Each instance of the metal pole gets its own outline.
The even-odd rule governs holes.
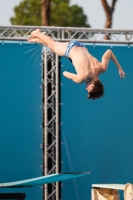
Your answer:
[[[59,173],[59,58],[57,54],[56,57],[56,173]],[[56,186],[56,200],[59,200],[59,184],[57,181]]]
[[[48,119],[47,106],[47,95],[48,97],[47,90],[47,47],[45,47],[44,50],[44,57],[45,55],[44,60],[44,157],[45,155],[44,160],[44,172],[46,176],[47,174],[48,163],[47,158],[47,147],[48,143],[47,139],[48,141],[47,134],[47,123]],[[48,193],[47,184],[44,185],[45,195],[45,200],[47,200]]]
[[[54,73],[55,73],[54,70],[55,65],[54,60],[54,55],[55,54],[51,53],[51,69],[52,67],[51,74],[51,88],[52,100],[51,98],[52,102],[52,105],[53,109],[51,110],[52,114],[51,119],[55,116],[53,115],[56,115],[55,100],[54,94],[55,90],[55,82],[54,78],[55,80]],[[52,127],[51,127],[53,135],[52,136],[51,141],[52,139],[51,144],[53,143],[55,139],[54,136],[56,135],[55,130],[55,122],[56,121],[52,120]],[[52,145],[52,157],[55,158],[55,151],[56,151],[54,147],[54,145]],[[55,165],[54,161],[52,161],[52,167],[51,167],[52,169]],[[54,187],[52,183],[52,191],[54,191]],[[54,111],[55,109],[55,113]]]
[[[127,40],[127,38],[125,34],[126,40],[127,41],[124,41],[120,40],[122,41],[114,40],[101,40],[85,39],[75,39],[78,41],[84,43],[93,43],[108,44],[133,44],[133,41],[131,40]],[[23,37],[12,37],[8,38],[4,37],[0,37],[0,41],[9,41],[7,40],[12,41],[23,41],[23,42],[27,41],[27,39]],[[72,39],[68,38],[65,39],[64,37],[63,39],[59,38],[54,38],[55,41],[68,42]]]

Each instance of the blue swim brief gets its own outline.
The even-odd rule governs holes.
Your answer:
[[[73,40],[69,42],[67,48],[65,52],[65,56],[69,57],[68,56],[68,55],[71,49],[75,46],[86,47],[81,43],[77,41]]]

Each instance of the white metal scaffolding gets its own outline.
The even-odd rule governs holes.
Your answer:
[[[69,41],[73,39],[75,39],[82,42],[93,43],[109,43],[132,44],[133,42],[133,30],[124,30],[104,29],[98,29],[88,28],[68,27],[64,27],[40,26],[42,27],[34,26],[0,26],[0,40],[25,40],[30,33],[32,31],[38,28],[47,35],[51,36],[54,40],[61,41]],[[108,35],[110,39],[111,40],[104,40],[104,36],[107,35]]]
[[[59,67],[59,63],[58,56],[49,51],[48,50],[46,46],[44,49],[44,102],[44,152],[44,175],[52,174],[60,172],[59,171],[59,76],[59,71],[58,73]],[[49,199],[53,200],[55,199],[59,199],[59,184],[57,183],[52,183],[50,186],[50,184],[44,186],[44,198],[45,200]]]

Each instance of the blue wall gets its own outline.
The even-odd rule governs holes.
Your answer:
[[[42,152],[40,148],[40,144],[42,143],[42,131],[40,127],[42,123],[42,110],[39,108],[42,104],[42,95],[40,86],[41,84],[41,46],[37,44],[30,44],[26,42],[4,42],[4,44],[0,43],[0,183],[20,180],[37,177],[42,175],[42,170],[40,167],[42,164]],[[28,200],[42,200],[42,189],[39,187],[33,187],[35,188],[11,189],[0,189],[0,192],[25,192]]]
[[[104,52],[110,47],[118,59],[126,74],[126,78],[121,80],[119,76],[118,71],[113,61],[110,61],[108,71],[99,76],[105,87],[105,94],[103,98],[96,100],[89,100],[87,97],[87,92],[85,89],[85,84],[77,84],[66,78],[62,75],[63,71],[75,72],[74,68],[67,58],[62,58],[61,61],[62,66],[61,69],[61,103],[63,103],[60,108],[61,112],[61,123],[62,121],[61,130],[61,162],[62,160],[61,169],[63,172],[74,171],[89,171],[91,172],[90,176],[64,182],[62,188],[62,200],[86,200],[91,198],[91,185],[98,183],[114,183],[125,184],[129,182],[133,183],[133,158],[132,154],[133,140],[133,66],[133,48],[126,46],[119,46],[115,45],[111,46],[97,44],[96,46],[90,45],[86,46],[92,55],[94,56],[100,61]]]

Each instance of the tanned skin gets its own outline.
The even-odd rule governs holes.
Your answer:
[[[86,82],[86,90],[89,92],[93,89],[94,85],[93,86],[94,81],[99,80],[99,75],[102,73],[106,72],[110,59],[112,59],[117,67],[120,78],[124,78],[125,74],[122,68],[113,52],[109,49],[103,54],[101,62],[100,62],[94,57],[93,57],[85,47],[74,46],[70,51],[68,55],[69,58],[71,59],[76,71],[76,74],[65,71],[63,73],[64,76],[69,79],[77,83],[81,83]],[[65,56],[65,52],[67,48],[68,44],[68,42],[57,42],[52,39],[52,38],[41,33],[39,29],[35,30],[36,31],[31,32],[31,38],[28,39],[29,42],[36,43],[40,43],[45,45],[50,48],[53,52],[60,56]]]

